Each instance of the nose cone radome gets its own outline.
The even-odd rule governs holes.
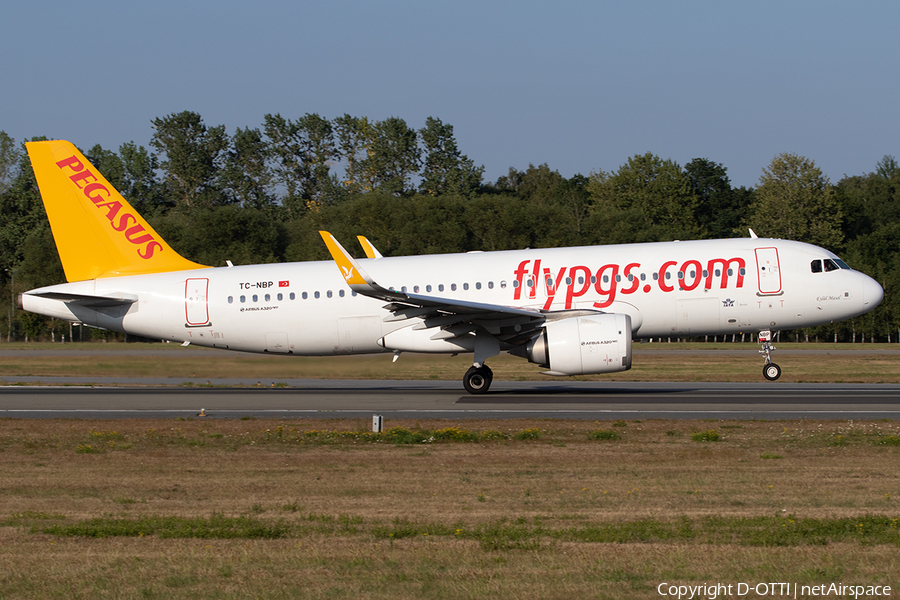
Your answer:
[[[873,279],[867,276],[864,276],[863,289],[863,298],[867,310],[870,310],[874,308],[882,301],[884,294],[883,289],[879,283]]]

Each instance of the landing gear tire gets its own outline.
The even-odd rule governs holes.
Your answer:
[[[464,376],[463,381],[464,386],[467,392],[475,395],[487,393],[491,384],[493,376],[491,369],[486,366],[478,367],[473,366],[468,369]]]
[[[764,366],[763,373],[764,377],[768,380],[773,381],[777,380],[781,375],[781,368],[777,364],[773,363],[769,363]]]

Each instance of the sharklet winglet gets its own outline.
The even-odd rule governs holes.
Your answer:
[[[378,259],[383,258],[383,256],[368,239],[364,236],[358,234],[357,239],[366,255],[370,259]]]
[[[332,234],[326,231],[320,230],[319,232],[339,269],[343,278],[351,289],[363,295],[391,301],[396,300],[402,300],[407,296],[398,292],[388,290],[379,285],[361,268],[359,264],[336,239]]]

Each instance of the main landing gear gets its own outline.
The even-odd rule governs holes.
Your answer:
[[[471,394],[483,394],[487,392],[491,384],[493,376],[491,369],[485,365],[473,366],[468,369],[463,378],[463,383],[467,392]]]
[[[771,360],[771,354],[776,348],[770,345],[770,341],[772,336],[770,331],[766,330],[759,333],[758,341],[762,344],[762,349],[758,352],[765,357],[765,364],[763,370],[763,374],[766,379],[770,381],[776,381],[781,375],[781,368]]]

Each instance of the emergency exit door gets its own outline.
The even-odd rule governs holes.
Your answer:
[[[200,326],[209,324],[208,301],[208,290],[209,280],[206,278],[191,278],[186,280],[185,289],[185,300],[186,322],[187,326]]]
[[[782,290],[782,284],[778,254],[777,248],[770,247],[755,249],[758,275],[758,284],[759,294],[779,294]]]

